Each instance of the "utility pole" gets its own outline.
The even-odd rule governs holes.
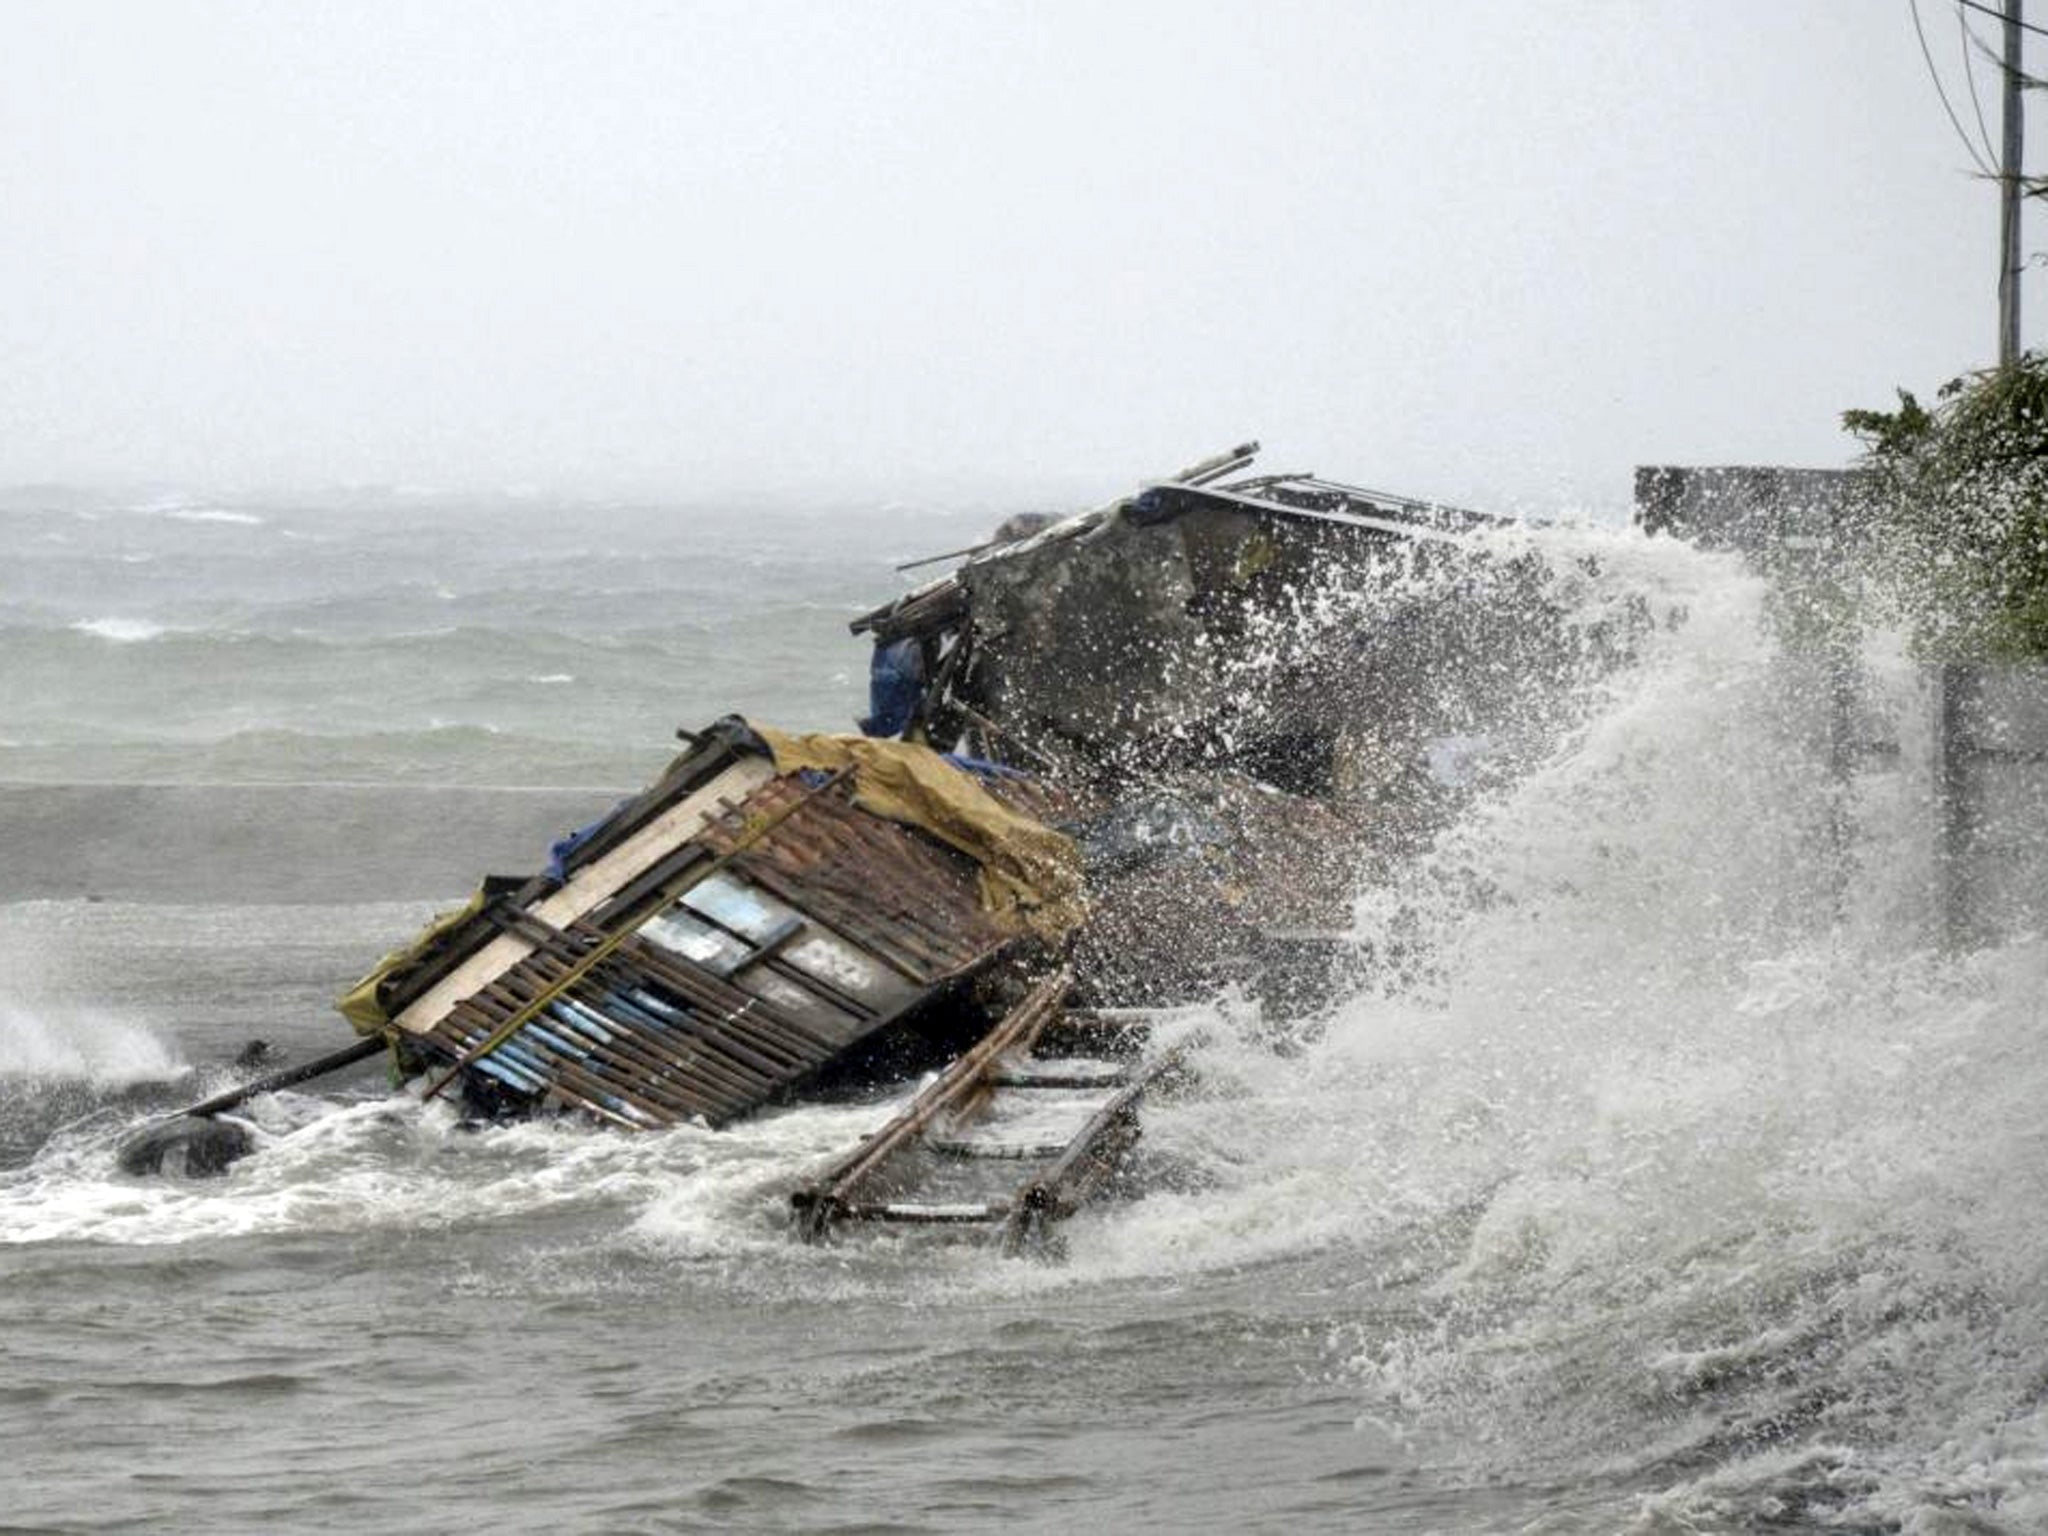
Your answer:
[[[2020,211],[2023,132],[2022,105],[2022,0],[2003,0],[2003,138],[2000,177],[2001,205],[2001,265],[1999,281],[1999,360],[2001,368],[2011,367],[2018,359],[2020,351],[2021,266]]]

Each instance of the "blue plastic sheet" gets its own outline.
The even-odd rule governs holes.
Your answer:
[[[863,734],[873,737],[898,737],[907,728],[924,690],[925,672],[922,650],[915,639],[904,639],[875,647],[870,666],[870,713],[858,723]]]
[[[567,863],[577,851],[599,834],[631,801],[631,796],[615,805],[600,817],[585,826],[574,831],[551,845],[546,870],[547,875],[558,883],[566,882],[568,875]]]

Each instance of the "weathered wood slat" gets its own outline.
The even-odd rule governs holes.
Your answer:
[[[1178,1068],[1183,1054],[1178,1048],[1149,1065],[1091,1117],[1050,1168],[1017,1192],[1004,1236],[1005,1253],[1016,1254],[1043,1243],[1048,1226],[1068,1216],[1104,1183],[1140,1133],[1137,1108],[1150,1087],[1166,1074]]]
[[[1072,972],[1064,968],[1041,983],[976,1045],[958,1058],[894,1118],[817,1181],[791,1196],[807,1239],[820,1238],[845,1207],[856,1202],[862,1185],[944,1113],[986,1089],[985,1078],[990,1067],[1008,1051],[1028,1050],[1037,1033],[1060,1006],[1072,984]]]
[[[773,778],[772,765],[761,759],[740,759],[711,783],[690,794],[605,855],[578,869],[561,889],[533,904],[532,912],[557,928],[594,909],[624,884],[702,830],[721,794],[732,793],[736,785],[760,786]],[[491,941],[408,1005],[393,1022],[404,1031],[423,1035],[460,1000],[525,956],[531,946],[517,937],[506,935]]]
[[[1182,1060],[1180,1048],[1141,1068],[1106,1063],[1067,1063],[1035,1053],[1054,1032],[1054,1011],[1036,991],[1007,1021],[824,1175],[791,1196],[802,1235],[816,1241],[839,1222],[902,1222],[998,1228],[1005,1252],[1017,1254],[1042,1246],[1052,1225],[1070,1215],[1102,1187],[1139,1135],[1138,1110],[1145,1093]],[[965,1167],[975,1162],[1031,1164],[1007,1199],[960,1199],[955,1192],[976,1187]],[[1063,1092],[1085,1118],[1072,1134],[1045,1141],[1036,1109],[1057,1104]],[[1026,1107],[1020,1119],[1008,1119],[999,1109],[1019,1093]]]

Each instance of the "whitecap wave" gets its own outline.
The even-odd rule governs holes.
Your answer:
[[[109,616],[75,621],[69,627],[74,631],[117,644],[133,644],[155,640],[170,632],[167,626],[146,619],[118,616]]]
[[[169,520],[191,523],[242,526],[261,526],[267,520],[258,514],[219,508],[176,508],[162,514]]]

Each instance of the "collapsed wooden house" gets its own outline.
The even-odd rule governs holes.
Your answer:
[[[409,1067],[430,1073],[429,1097],[457,1085],[473,1108],[494,1113],[552,1105],[639,1130],[692,1121],[718,1126],[771,1100],[848,1075],[900,1070],[969,1045],[989,1019],[973,985],[1003,962],[1026,969],[1080,921],[1079,875],[1069,842],[1042,822],[1050,792],[1020,775],[958,767],[926,748],[837,738],[791,737],[730,719],[699,735],[656,784],[556,846],[549,869],[523,883],[493,885],[373,970],[340,1003],[357,1029],[389,1037]]]
[[[1151,1016],[1248,979],[1278,1012],[1312,1010],[1327,995],[1337,957],[1357,950],[1348,915],[1363,855],[1387,856],[1438,814],[1423,765],[1445,735],[1510,718],[1518,688],[1559,649],[1539,588],[1474,556],[1464,535],[1490,518],[1305,476],[1238,478],[1257,449],[1248,444],[1105,507],[991,540],[949,572],[853,622],[874,641],[870,715],[860,736],[790,736],[731,717],[698,734],[656,783],[556,845],[543,873],[495,882],[380,964],[340,1002],[343,1013],[433,1099],[453,1089],[473,1114],[569,1110],[624,1129],[723,1124],[782,1098],[942,1067],[889,1121],[794,1193],[801,1230],[815,1238],[851,1222],[994,1231],[1010,1249],[1028,1247],[1107,1180],[1136,1137],[1138,1106],[1168,1058],[1131,1056]],[[1347,588],[1391,601],[1332,605],[1321,599]]]
[[[471,1112],[494,1116],[553,1107],[638,1131],[692,1122],[715,1127],[780,1098],[944,1065],[904,1111],[793,1197],[804,1236],[816,1240],[846,1221],[975,1227],[999,1235],[1008,1252],[1032,1250],[1106,1180],[1136,1137],[1139,1098],[1163,1068],[1084,1057],[1072,1042],[1100,1043],[1105,1026],[1068,1021],[1072,973],[1060,962],[1085,914],[1077,850],[1047,819],[1072,809],[1066,797],[1035,778],[906,743],[843,737],[793,737],[731,718],[698,735],[656,784],[556,846],[547,871],[524,882],[497,882],[377,966],[340,1003],[360,1032],[389,1041],[432,1098],[453,1085]],[[964,1166],[993,1157],[1018,1188],[971,1205],[934,1195],[933,1156]],[[971,1136],[1021,1094],[1066,1117],[1053,1142],[1004,1140]],[[1140,1020],[1124,1020],[1111,1051],[1127,1051],[1144,1037]]]
[[[1462,535],[1490,518],[1303,475],[1239,477],[1258,449],[1249,443],[1109,505],[974,550],[951,572],[854,621],[875,642],[871,713],[859,738],[788,738],[733,722],[707,733],[651,788],[562,845],[543,876],[488,892],[373,973],[344,1004],[357,1027],[388,1033],[411,1063],[485,1110],[570,1107],[619,1125],[721,1124],[779,1096],[965,1049],[1002,1017],[1002,993],[1038,963],[1075,962],[1074,1001],[1085,1007],[1173,1005],[1252,978],[1276,1006],[1314,1006],[1351,942],[1347,919],[1361,848],[1391,848],[1420,797],[1406,781],[1387,797],[1387,763],[1413,778],[1423,741],[1465,722],[1455,710],[1417,711],[1410,696],[1445,700],[1442,639],[1457,623],[1414,624],[1412,602],[1335,632],[1275,633],[1308,591],[1375,580],[1390,552],[1455,570],[1470,561]],[[1471,583],[1434,584],[1425,598],[1460,613],[1484,607]],[[965,984],[1000,970],[1009,981],[974,992]],[[1232,656],[1260,663],[1254,688]]]

